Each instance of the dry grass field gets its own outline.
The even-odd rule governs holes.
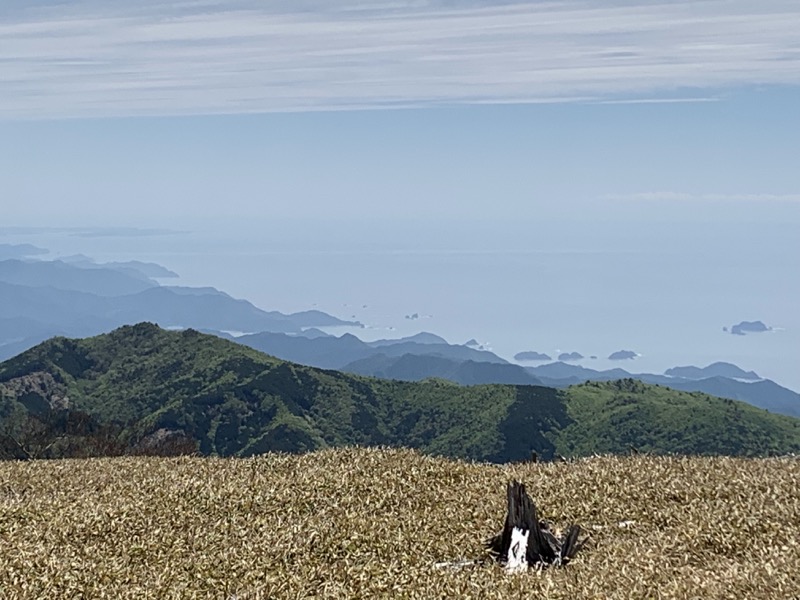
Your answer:
[[[566,464],[490,465],[450,461],[403,450],[351,449],[324,451],[300,456],[266,455],[250,459],[132,458],[0,463],[0,598],[421,598],[727,598],[741,600],[800,598],[800,459],[599,457]],[[506,482],[514,477],[524,482],[543,515],[560,527],[576,522],[590,532],[590,541],[567,568],[509,575],[489,561],[454,569],[435,567],[437,562],[484,558],[483,540],[502,528]]]

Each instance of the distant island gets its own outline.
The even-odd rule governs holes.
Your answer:
[[[583,359],[584,357],[583,355],[577,352],[570,352],[564,353],[559,354],[558,359],[560,361],[575,361]]]
[[[730,327],[730,333],[734,335],[745,335],[749,333],[758,333],[770,331],[773,329],[761,321],[743,321]],[[724,331],[727,331],[727,328],[723,328]]]
[[[630,360],[635,359],[638,355],[636,352],[628,350],[622,350],[611,353],[608,357],[609,360]]]
[[[514,355],[514,359],[520,361],[551,361],[552,359],[550,356],[544,353],[540,353],[535,351],[524,351],[518,353]]]
[[[0,260],[25,258],[40,255],[47,254],[49,250],[29,244],[14,244],[0,243]]]
[[[716,362],[700,369],[695,366],[680,366],[669,369],[665,371],[665,375],[672,377],[678,377],[691,380],[698,380],[713,377],[721,377],[740,380],[757,381],[762,378],[754,371],[746,371],[733,364],[722,362]]]

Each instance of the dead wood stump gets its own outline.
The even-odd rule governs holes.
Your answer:
[[[504,526],[501,533],[488,540],[487,547],[498,561],[510,571],[524,570],[530,567],[566,566],[584,544],[586,540],[578,540],[582,529],[577,525],[571,525],[559,538],[547,522],[539,519],[535,505],[527,493],[524,484],[514,481],[507,485],[507,512]]]

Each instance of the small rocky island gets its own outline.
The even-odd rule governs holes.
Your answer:
[[[524,351],[518,353],[514,355],[514,359],[518,361],[551,361],[552,359],[548,354],[544,353],[540,353],[536,351]]]
[[[745,335],[749,333],[759,333],[771,331],[773,329],[761,321],[743,321],[730,327],[730,333],[734,335]],[[727,331],[727,328],[723,328],[724,331]]]

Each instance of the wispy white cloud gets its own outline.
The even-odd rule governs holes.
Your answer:
[[[800,202],[800,194],[726,194],[722,193],[716,194],[698,194],[669,191],[653,191],[648,192],[629,194],[610,194],[602,196],[601,199],[606,200],[634,202],[722,202],[726,203],[735,202],[789,202],[793,203]]]
[[[687,97],[665,97],[661,98],[657,97],[647,98],[628,98],[608,100],[601,100],[596,103],[602,104],[659,104],[682,103],[693,103],[716,102],[720,101],[721,97],[709,96],[704,97],[692,96]]]
[[[645,3],[556,0],[550,2],[426,1],[411,2],[342,0],[336,3],[306,0],[156,1],[113,3],[85,0],[50,5],[11,0],[0,12],[0,118],[35,118],[118,115],[324,110],[460,103],[496,103],[587,101],[663,101],[712,99],[724,87],[766,84],[800,84],[800,5],[794,0],[709,0]]]

